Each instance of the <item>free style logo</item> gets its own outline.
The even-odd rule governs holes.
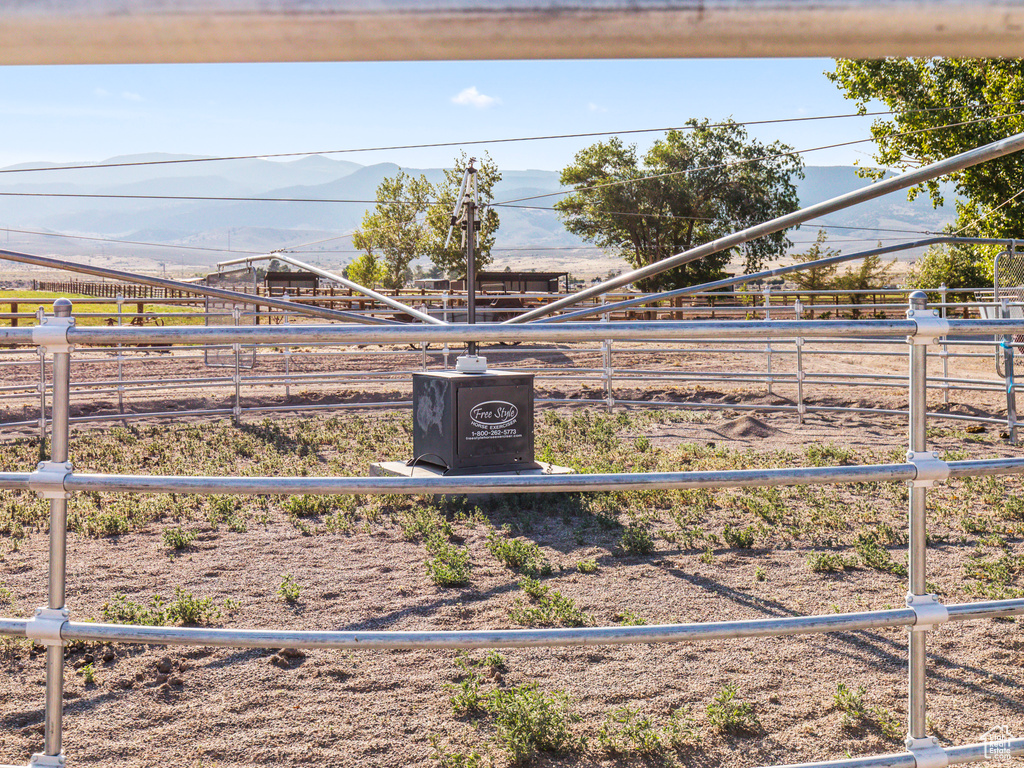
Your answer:
[[[514,405],[505,401],[495,400],[477,404],[470,409],[470,420],[472,425],[479,428],[491,429],[507,427],[515,423],[518,416],[518,408]]]

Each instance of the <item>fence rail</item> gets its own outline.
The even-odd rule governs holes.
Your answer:
[[[35,491],[50,501],[49,602],[31,619],[0,618],[0,635],[28,637],[47,646],[44,751],[33,756],[32,765],[62,766],[63,644],[72,640],[154,644],[227,645],[244,647],[381,648],[429,648],[539,646],[700,641],[841,631],[888,626],[908,626],[908,732],[905,753],[842,760],[815,764],[848,768],[899,766],[922,768],[985,759],[985,744],[943,748],[926,732],[927,633],[950,621],[989,619],[1024,614],[1024,600],[1014,599],[944,606],[926,592],[927,536],[926,515],[928,486],[948,479],[1024,472],[1024,458],[944,462],[926,448],[927,349],[949,333],[986,334],[1024,333],[1024,320],[946,321],[927,311],[925,294],[914,294],[905,320],[848,322],[766,321],[761,322],[578,324],[571,327],[544,324],[500,329],[503,337],[521,340],[603,339],[756,338],[803,335],[854,338],[905,335],[909,342],[909,450],[906,463],[886,465],[568,476],[419,478],[289,478],[138,476],[75,473],[69,459],[70,364],[73,345],[124,343],[307,343],[315,341],[350,343],[481,339],[491,332],[480,326],[353,328],[74,328],[70,302],[58,300],[54,315],[34,329],[5,329],[0,336],[7,343],[39,346],[52,356],[53,397],[51,458],[31,473],[0,473],[0,488]],[[213,493],[445,493],[727,487],[817,483],[898,481],[910,482],[907,608],[849,614],[776,618],[749,621],[578,629],[426,632],[303,632],[268,630],[145,627],[72,621],[65,603],[67,503],[71,493],[85,491]],[[1008,754],[1024,754],[1024,739],[1004,743]]]

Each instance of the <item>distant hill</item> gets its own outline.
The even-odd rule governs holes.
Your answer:
[[[117,167],[2,173],[19,167],[54,168],[53,163],[25,164],[0,170],[0,194],[4,192],[0,228],[10,228],[8,248],[71,256],[115,255],[175,263],[212,264],[231,254],[181,248],[212,248],[262,252],[332,238],[329,242],[310,247],[307,257],[332,266],[344,265],[354,256],[347,236],[358,224],[382,180],[400,170],[393,162],[365,166],[323,155],[285,161],[253,159],[210,162],[193,156],[149,154],[111,158],[97,164]],[[499,264],[512,263],[536,268],[588,259],[586,244],[566,231],[551,206],[559,197],[550,195],[560,189],[557,172],[538,170],[506,170],[494,193],[497,201],[523,200],[520,207],[501,207],[502,224],[496,245]],[[910,233],[874,232],[870,229],[938,230],[953,218],[952,208],[934,210],[924,195],[911,204],[902,192],[826,217],[828,223],[852,228],[828,230],[833,245],[847,251],[873,245],[877,239],[914,238]],[[809,166],[798,188],[801,203],[806,206],[868,184],[850,168]],[[173,246],[162,248],[22,234],[14,230],[36,230]],[[172,200],[13,196],[9,193],[84,195],[147,195],[180,197]],[[307,202],[209,201],[184,199],[194,197],[315,199],[352,202]],[[438,183],[443,177],[442,169],[403,169]],[[800,241],[813,240],[814,222],[793,238]],[[67,162],[59,167],[87,165]],[[158,160],[158,165],[137,165]]]

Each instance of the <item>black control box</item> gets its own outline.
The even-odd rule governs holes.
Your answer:
[[[417,465],[426,464],[445,468],[448,474],[476,474],[539,468],[534,460],[533,375],[506,371],[490,371],[480,374],[452,372],[413,373],[413,462]]]

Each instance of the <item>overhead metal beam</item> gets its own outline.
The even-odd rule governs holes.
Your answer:
[[[1020,0],[645,0],[305,0],[65,0],[59,2],[11,1],[0,4],[0,64],[35,64],[312,61],[835,56],[866,58],[892,56],[1024,57],[1024,3]]]

